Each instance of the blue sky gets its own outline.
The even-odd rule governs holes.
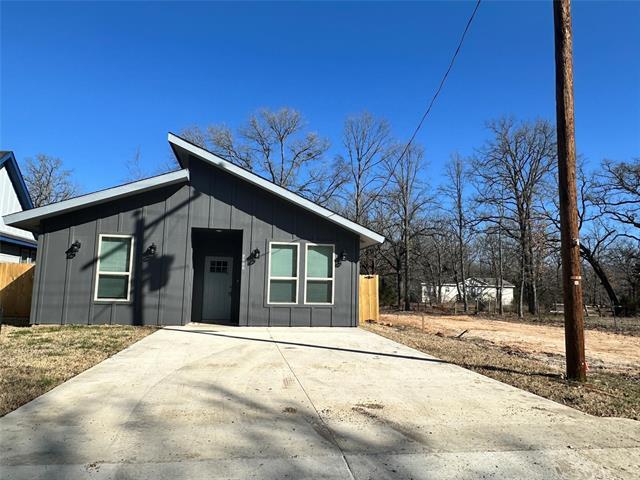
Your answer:
[[[474,3],[467,2],[355,3],[189,3],[149,2],[44,3],[0,2],[0,148],[13,150],[20,161],[39,152],[61,157],[86,192],[120,183],[126,175],[125,162],[140,147],[143,165],[150,170],[168,158],[166,134],[194,124],[225,123],[234,127],[259,107],[289,106],[301,110],[312,128],[333,142],[332,155],[339,152],[343,118],[365,109],[390,121],[397,136],[406,139],[413,130],[446,67]],[[417,140],[425,146],[428,166],[423,175],[435,182],[451,152],[470,154],[487,138],[484,121],[506,114],[528,119],[539,117],[555,121],[552,2],[486,2],[482,4],[449,80]],[[624,161],[640,154],[640,2],[573,2],[577,148],[592,165],[605,157]]]

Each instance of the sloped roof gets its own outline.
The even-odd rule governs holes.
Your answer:
[[[168,140],[182,168],[188,168],[190,154],[213,166],[244,180],[285,200],[315,214],[356,234],[360,237],[360,247],[363,248],[384,242],[385,238],[381,235],[338,214],[276,184],[252,172],[230,162],[209,151],[190,142],[174,134],[168,133]]]
[[[40,221],[47,218],[122,198],[178,183],[184,183],[189,181],[189,169],[184,169],[133,182],[80,196],[37,208],[8,215],[4,217],[5,224],[35,232],[38,231]]]
[[[4,213],[15,212],[18,210],[28,210],[34,207],[26,185],[17,162],[12,151],[0,151],[0,172],[5,172],[6,176],[2,173],[3,183],[8,179],[10,191],[4,191],[0,192],[0,214]],[[35,247],[37,242],[31,232],[8,225],[0,217],[0,241],[7,242],[22,246]],[[2,188],[7,188],[5,184]]]
[[[22,207],[25,210],[33,208],[33,203],[15,157],[12,151],[0,151],[0,168],[6,167]]]

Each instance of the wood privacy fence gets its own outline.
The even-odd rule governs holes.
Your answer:
[[[0,318],[29,318],[33,283],[35,269],[33,264],[0,263]]]
[[[359,284],[359,321],[362,322],[368,320],[379,321],[378,281],[378,275],[360,275]]]

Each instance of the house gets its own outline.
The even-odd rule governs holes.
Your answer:
[[[11,263],[32,263],[36,256],[36,240],[33,234],[29,231],[7,225],[1,218],[6,215],[33,208],[32,202],[14,155],[12,151],[0,151],[0,262]]]
[[[7,216],[5,223],[38,234],[38,251],[30,322],[34,324],[52,323],[181,325],[190,322],[215,322],[255,326],[356,326],[358,317],[359,253],[361,249],[385,241],[382,236],[228,161],[173,134],[169,134],[168,140],[181,169],[176,171]]]
[[[484,302],[495,301],[498,297],[498,290],[497,285],[500,279],[485,277],[471,277],[467,279],[467,287],[468,295],[473,299],[479,299]],[[515,285],[503,279],[502,282],[502,301],[503,305],[509,305],[513,303]]]
[[[468,300],[474,301],[478,299],[483,302],[495,302],[498,296],[496,284],[499,280],[495,278],[477,277],[469,277],[465,281]],[[458,288],[458,285],[454,282],[445,282],[440,287],[440,295],[442,303],[450,303],[455,302],[458,297],[458,292],[462,293],[462,287]],[[513,302],[515,285],[503,279],[502,286],[502,297],[503,305],[509,305]],[[423,303],[435,302],[438,296],[437,289],[426,283],[421,283]]]

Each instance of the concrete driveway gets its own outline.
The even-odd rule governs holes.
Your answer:
[[[592,417],[441,361],[360,329],[280,329],[197,326],[160,330],[0,420],[0,479],[103,479],[320,478],[351,479],[418,478],[440,479],[515,478],[638,478],[640,470],[640,422]]]

